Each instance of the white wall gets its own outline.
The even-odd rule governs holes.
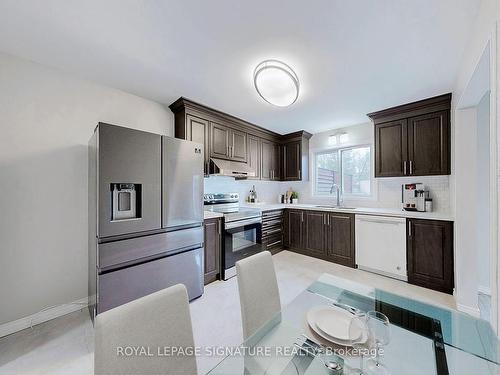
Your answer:
[[[87,296],[87,142],[99,121],[141,129],[172,136],[173,115],[163,105],[120,91],[77,79],[65,73],[0,53],[0,239],[0,324],[32,314],[46,307],[74,301]]]
[[[278,203],[278,194],[284,193],[282,185],[280,182],[252,180],[236,180],[232,177],[218,176],[213,176],[204,179],[204,193],[225,193],[236,192],[240,194],[240,202],[246,201],[250,190],[254,184],[257,194],[257,199],[262,202],[273,203]]]
[[[478,253],[475,233],[476,225],[476,183],[474,178],[476,174],[477,157],[476,148],[477,130],[476,126],[477,118],[477,109],[473,107],[468,109],[463,109],[456,117],[455,125],[456,131],[455,148],[461,152],[455,152],[455,163],[456,185],[455,197],[456,201],[455,240],[455,279],[457,304],[459,308],[469,313],[478,314],[478,302],[477,298],[478,286]]]
[[[476,224],[476,241],[478,261],[478,283],[479,291],[486,292],[490,292],[490,212],[491,208],[490,203],[490,122],[490,94],[488,91],[483,97],[477,106],[477,131],[476,148],[477,156],[476,160],[477,164],[476,171],[476,190],[477,196],[476,215],[477,219]]]
[[[464,110],[462,106],[462,100],[467,97],[467,91],[474,80],[474,75],[480,64],[484,51],[492,37],[498,39],[497,23],[500,19],[500,0],[482,0],[475,24],[470,35],[470,39],[464,51],[454,91],[454,113],[456,128],[454,136],[455,150],[456,188],[455,261],[456,297],[459,309],[473,313],[477,312],[477,293],[479,276],[477,270],[478,257],[475,230],[476,221],[471,221],[475,216],[475,208],[470,203],[471,189],[467,192],[468,182],[471,174],[475,176],[475,169],[471,170],[471,157],[476,158],[476,139],[474,134],[476,126],[475,109]],[[497,119],[496,114],[499,97],[497,92],[500,76],[490,75],[492,102],[491,113]],[[498,297],[492,299],[492,323],[495,329],[500,319],[500,312],[497,308]],[[491,68],[492,73],[498,72],[498,63],[496,54],[498,47],[493,43],[493,53],[490,60],[493,64]],[[498,282],[496,279],[490,286],[494,295],[498,295]],[[490,161],[496,164],[496,157],[490,154]],[[497,262],[498,257],[495,253],[492,258],[493,262]],[[468,151],[473,154],[466,157]],[[498,215],[494,215],[495,222]],[[492,133],[492,138],[497,135]],[[472,142],[475,147],[470,147]],[[497,129],[498,125],[492,129]],[[495,42],[494,38],[491,42]]]

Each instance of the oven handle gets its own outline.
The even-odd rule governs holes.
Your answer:
[[[256,218],[253,218],[245,220],[241,220],[234,222],[225,223],[224,228],[225,229],[231,229],[241,227],[247,225],[253,224],[262,223],[262,218],[260,217]]]

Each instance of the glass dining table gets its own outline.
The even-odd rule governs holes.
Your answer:
[[[488,322],[456,311],[428,304],[328,274],[323,274],[279,313],[259,329],[239,347],[235,348],[215,367],[208,373],[212,375],[287,375],[352,374],[353,369],[359,367],[361,357],[353,355],[351,351],[331,350],[320,356],[315,356],[307,351],[297,350],[306,340],[315,344],[319,341],[309,328],[306,317],[309,310],[318,306],[326,306],[331,305],[344,306],[347,310],[378,311],[386,315],[390,320],[391,339],[388,345],[384,346],[380,361],[393,375],[448,375],[469,375],[482,374],[500,375],[500,342]],[[342,370],[331,370],[324,365],[331,361],[341,364]]]

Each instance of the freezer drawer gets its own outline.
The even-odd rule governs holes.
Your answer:
[[[190,300],[199,297],[203,292],[203,248],[199,248],[194,250],[188,251],[141,264],[99,275],[98,278],[98,296],[97,313],[100,313],[157,291],[171,286],[180,283],[186,286]]]
[[[98,267],[101,271],[119,266],[129,262],[138,262],[138,260],[172,252],[177,252],[188,249],[203,247],[204,237],[203,227],[199,227],[186,229],[170,232],[147,236],[124,240],[100,244],[98,246]]]
[[[355,236],[356,242],[355,246],[356,256],[356,261],[358,268],[407,281],[406,240],[406,219],[402,218],[365,215],[356,215],[355,224]]]

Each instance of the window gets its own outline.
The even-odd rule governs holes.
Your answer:
[[[371,150],[369,146],[356,146],[358,147],[343,148],[317,153],[315,160],[315,193],[318,195],[330,195],[331,188],[334,183],[340,186],[344,195],[361,196],[371,196]]]

